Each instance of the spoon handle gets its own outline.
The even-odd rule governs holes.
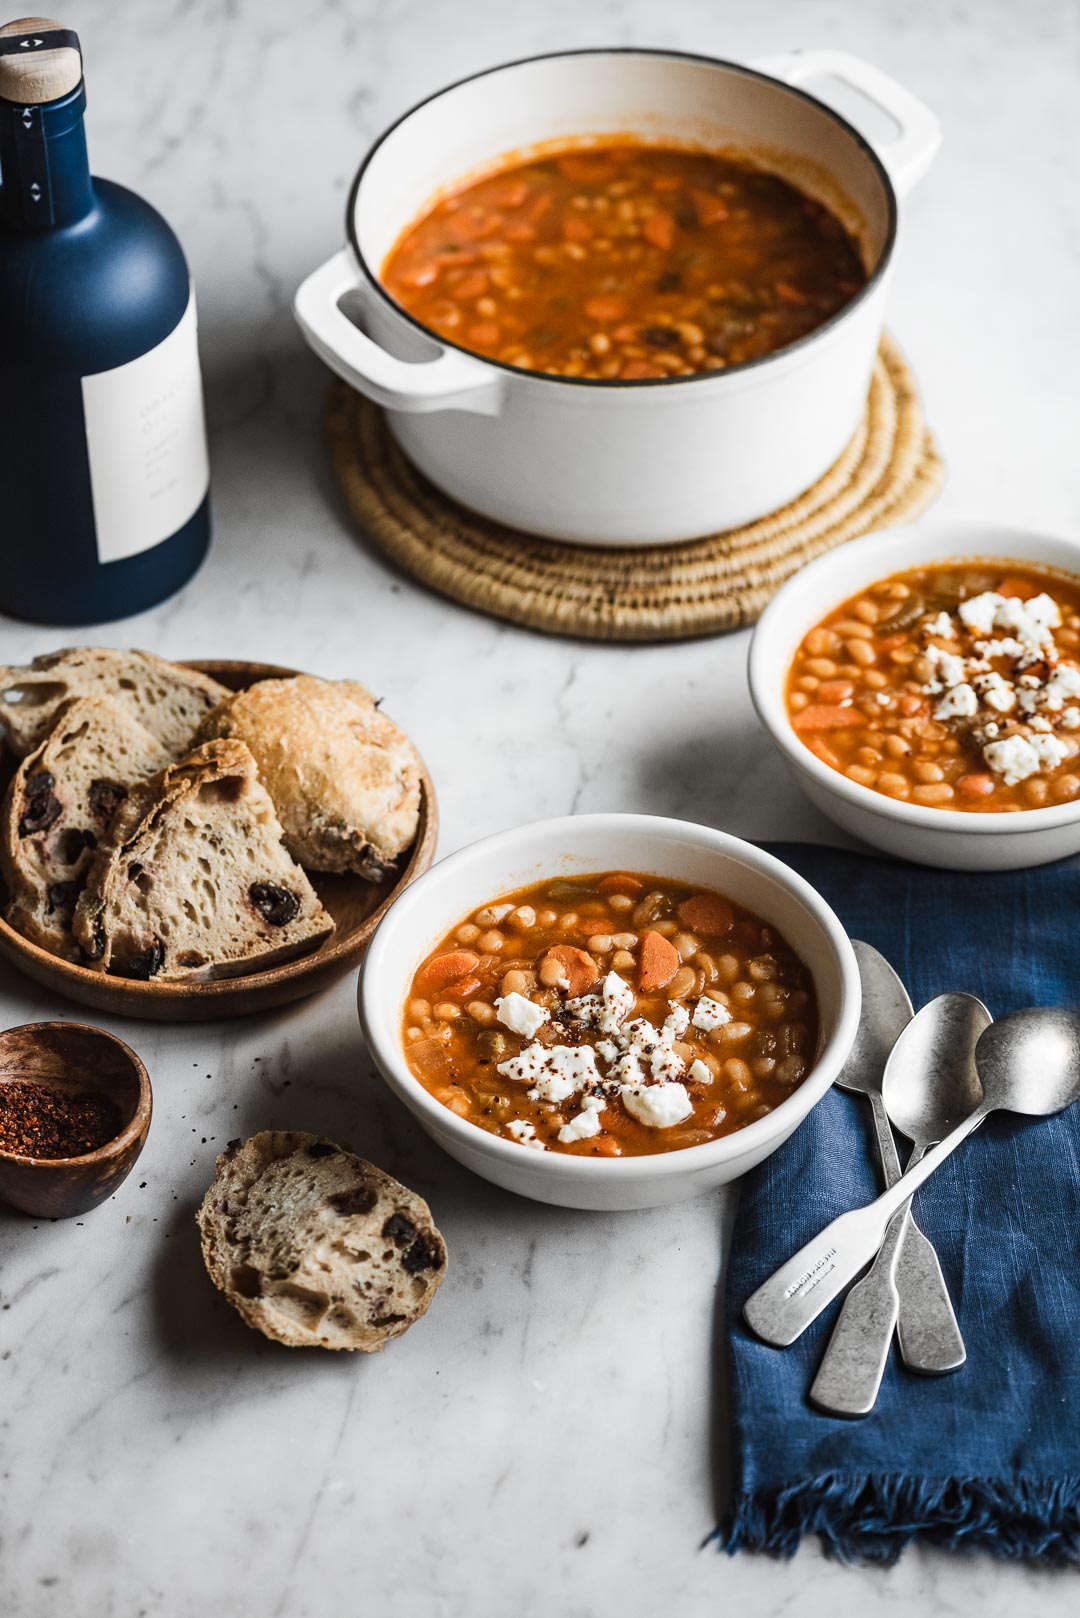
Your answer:
[[[900,1178],[902,1171],[895,1140],[882,1095],[879,1091],[871,1091],[866,1093],[871,1105],[878,1148],[882,1164],[886,1187],[890,1187]]]
[[[895,1277],[900,1302],[898,1336],[901,1354],[907,1369],[926,1375],[943,1375],[960,1368],[966,1360],[966,1349],[935,1248],[915,1222],[909,1211],[906,1217],[906,1230],[901,1242]]]
[[[796,1253],[753,1293],[743,1308],[744,1319],[759,1336],[776,1346],[789,1346],[875,1255],[892,1216],[981,1121],[990,1109],[984,1102],[873,1203],[841,1215]]]
[[[867,1274],[851,1288],[845,1299],[809,1395],[812,1402],[831,1414],[852,1417],[865,1416],[874,1406],[885,1368],[900,1308],[896,1277],[897,1262],[904,1235],[906,1208],[902,1208],[891,1218],[879,1253]]]
[[[850,1417],[868,1415],[876,1402],[894,1330],[898,1330],[901,1352],[907,1366],[924,1374],[940,1374],[960,1367],[967,1355],[934,1248],[911,1218],[910,1199],[891,1218],[879,1253],[866,1276],[852,1287],[846,1298],[810,1392],[811,1401],[830,1413]],[[918,1162],[925,1149],[916,1147],[910,1166]]]
[[[909,1207],[894,1269],[894,1278],[899,1301],[897,1328],[901,1355],[908,1369],[927,1375],[939,1375],[958,1368],[966,1360],[966,1352],[935,1249],[911,1216]],[[892,1130],[880,1091],[870,1094],[878,1144],[887,1188],[900,1178],[901,1168]],[[924,1150],[918,1148],[907,1166],[914,1166]]]

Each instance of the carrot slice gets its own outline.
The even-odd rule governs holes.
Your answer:
[[[671,214],[658,210],[647,218],[643,227],[643,236],[653,245],[663,250],[670,249],[674,243],[675,233],[675,220]]]
[[[454,999],[467,1000],[473,997],[482,986],[482,979],[469,975],[453,982],[446,992]]]
[[[809,733],[834,729],[855,728],[865,725],[865,718],[856,708],[825,704],[812,704],[796,714],[792,719],[793,728],[800,733]]]
[[[672,979],[681,964],[679,954],[669,940],[662,935],[650,930],[645,932],[641,941],[639,987],[642,992],[652,992],[664,988]]]
[[[644,890],[644,883],[635,877],[623,874],[611,874],[603,878],[597,885],[597,891],[606,894],[617,894],[632,897],[640,895]]]
[[[593,957],[583,950],[567,945],[556,945],[547,951],[542,959],[556,961],[568,983],[566,993],[572,997],[577,997],[591,989],[598,979],[599,972]]]
[[[1028,580],[1017,576],[1005,576],[997,586],[997,593],[1006,598],[1014,598],[1024,601],[1031,599],[1038,593],[1038,587]]]
[[[852,697],[854,692],[853,682],[846,680],[826,680],[820,684],[815,695],[820,703],[837,705]]]
[[[624,298],[613,295],[597,295],[586,300],[583,306],[584,313],[589,320],[603,323],[620,320],[626,312],[627,305]]]
[[[614,177],[615,167],[607,156],[571,153],[560,156],[557,162],[558,169],[563,176],[578,184],[602,183]]]
[[[728,932],[734,922],[734,912],[729,903],[717,894],[704,893],[687,899],[678,906],[678,917],[689,930],[711,936],[719,936]]]
[[[562,225],[562,235],[567,241],[584,242],[592,239],[593,231],[587,220],[576,214],[571,214],[564,219]]]
[[[700,227],[707,227],[724,220],[728,217],[728,210],[722,199],[710,193],[691,188],[690,194]]]
[[[454,297],[468,300],[481,297],[488,290],[489,282],[488,275],[480,270],[472,270],[457,281],[452,290]]]
[[[422,966],[416,976],[416,988],[422,995],[429,995],[442,989],[473,971],[478,964],[479,958],[473,951],[461,950],[435,957]]]

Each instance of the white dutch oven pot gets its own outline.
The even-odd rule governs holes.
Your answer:
[[[405,453],[434,484],[469,508],[521,530],[572,542],[617,546],[676,542],[753,521],[800,494],[825,472],[850,440],[862,414],[881,329],[897,222],[897,201],[927,169],[941,141],[938,122],[925,106],[881,72],[845,52],[814,50],[770,59],[754,68],[670,52],[630,49],[575,52],[529,59],[482,73],[438,93],[402,117],[374,146],[354,180],[346,219],[350,245],[312,274],[296,293],[295,314],[309,344],[342,379],[387,409],[392,430]],[[546,377],[475,356],[420,326],[380,285],[380,270],[395,241],[439,189],[537,142],[626,134],[747,150],[838,212],[860,241],[870,280],[855,298],[815,332],[774,354],[718,373],[634,382]],[[801,87],[825,78],[846,83],[884,113],[895,137],[876,151],[847,121]],[[362,330],[339,307],[349,293],[356,294]]]

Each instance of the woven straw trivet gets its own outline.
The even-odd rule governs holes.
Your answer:
[[[943,466],[925,423],[911,372],[890,339],[883,337],[861,426],[837,462],[809,491],[774,514],[745,527],[672,546],[626,549],[572,546],[530,536],[471,513],[438,491],[407,461],[391,437],[381,411],[339,381],[331,387],[325,420],[336,473],[353,520],[403,569],[457,601],[528,627],[566,635],[616,641],[679,639],[729,629],[754,621],[775,591],[800,566],[821,553],[870,530],[912,519],[932,501],[943,482]]]

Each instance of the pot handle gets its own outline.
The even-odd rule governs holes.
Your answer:
[[[904,196],[928,170],[942,141],[939,120],[924,103],[881,70],[856,55],[841,50],[825,49],[788,52],[755,60],[750,65],[758,71],[799,89],[814,80],[829,77],[844,83],[868,99],[898,126],[893,139],[880,143],[871,141],[899,196]]]
[[[392,355],[358,328],[338,306],[345,293],[362,286],[349,250],[341,250],[302,282],[294,298],[293,313],[309,346],[344,381],[380,405],[396,410],[416,412],[456,409],[495,415],[501,406],[502,378],[476,359],[455,350],[447,350],[431,362],[406,362]]]

